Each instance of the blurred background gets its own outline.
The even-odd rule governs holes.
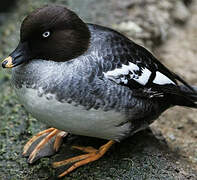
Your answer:
[[[197,1],[193,0],[166,0],[164,1],[152,0],[47,0],[1,0],[0,11],[0,55],[1,59],[5,58],[16,46],[19,40],[19,35],[20,25],[25,16],[33,10],[46,4],[51,3],[64,4],[76,12],[84,21],[103,25],[114,29],[124,34],[136,42],[144,46],[155,54],[160,61],[193,85],[197,85]],[[175,107],[166,112],[156,121],[151,125],[150,129],[139,133],[112,148],[111,154],[109,153],[102,159],[85,167],[80,168],[64,179],[156,179],[197,179],[197,110]],[[60,171],[52,169],[50,163],[58,159],[64,159],[70,154],[65,152],[69,150],[69,146],[63,145],[59,153],[51,158],[44,158],[35,164],[30,166],[26,163],[26,159],[21,156],[23,146],[28,139],[33,135],[46,127],[28,114],[18,102],[14,93],[10,85],[10,71],[0,68],[0,179],[53,179]],[[97,144],[99,140],[91,138],[83,141]]]

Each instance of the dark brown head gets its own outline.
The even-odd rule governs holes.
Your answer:
[[[48,5],[34,11],[29,15],[25,18],[21,26],[20,33],[20,41],[16,49],[11,53],[9,57],[4,60],[2,66],[5,67],[13,67],[33,59],[41,59],[57,61],[67,61],[78,56],[82,54],[87,50],[89,43],[90,37],[90,33],[87,26],[75,13],[68,9],[64,6],[56,5]]]

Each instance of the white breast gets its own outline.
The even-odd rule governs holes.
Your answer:
[[[95,109],[87,110],[80,106],[75,106],[72,104],[66,103],[62,103],[56,100],[54,95],[49,94],[45,96],[39,97],[38,94],[38,90],[31,89],[29,88],[24,87],[15,90],[19,98],[19,99],[26,109],[29,112],[37,119],[42,121],[52,127],[63,130],[69,132],[73,134],[80,135],[95,137],[106,139],[112,139],[116,140],[120,139],[125,134],[129,132],[130,128],[130,123],[122,124],[124,125],[118,126],[118,125],[126,121],[126,119],[124,115],[120,113],[112,111],[104,111],[100,109],[96,110]],[[50,97],[47,100],[46,96]]]

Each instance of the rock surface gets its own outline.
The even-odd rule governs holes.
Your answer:
[[[192,5],[190,12],[192,15],[188,22],[186,27],[182,29],[182,26],[178,25],[171,29],[172,34],[170,39],[159,49],[157,53],[161,56],[162,62],[175,72],[177,73],[191,84],[193,85],[197,85],[197,59],[196,61],[197,53],[197,23],[197,0]],[[196,109],[189,109],[176,107],[169,110],[161,116],[159,121],[156,121],[153,125],[155,128],[160,129],[162,133],[167,141],[171,149],[180,154],[181,157],[186,159],[193,164],[193,165],[197,170],[197,113]]]
[[[171,68],[183,76],[192,83],[197,85],[196,53],[197,51],[195,37],[197,37],[196,20],[197,4],[195,1],[190,11],[183,1],[179,1],[177,6],[177,0],[156,1],[158,0],[126,0],[122,1],[114,0],[83,0],[83,4],[81,0],[43,0],[39,1],[19,0],[16,7],[12,8],[12,13],[6,14],[6,20],[0,28],[0,57],[8,55],[17,44],[20,24],[23,18],[33,9],[49,2],[66,4],[78,13],[81,17],[87,21],[113,27],[128,35],[131,38],[144,45],[151,50],[158,50],[157,54],[162,57],[164,63],[168,64]],[[174,180],[174,179],[181,180],[189,179],[194,180],[197,178],[196,161],[197,157],[196,146],[197,115],[196,110],[186,110],[182,108],[174,108],[167,112],[147,130],[138,133],[120,143],[115,144],[107,154],[101,159],[91,164],[80,168],[63,179],[123,179]],[[51,168],[51,162],[68,158],[80,153],[76,150],[70,149],[71,145],[90,145],[97,147],[105,142],[94,138],[78,137],[73,140],[66,140],[58,153],[50,158],[43,158],[32,165],[28,165],[25,158],[21,156],[23,146],[28,139],[33,135],[46,127],[26,113],[22,106],[18,102],[9,83],[10,74],[0,69],[0,133],[0,179],[26,179],[30,180],[39,179],[54,179],[65,167],[59,168],[55,170]],[[184,22],[189,18],[188,26],[174,26],[178,16],[173,11],[180,6],[184,7],[189,15],[180,18]],[[161,44],[167,40],[166,45],[162,46],[158,49],[158,44]],[[167,61],[172,58],[175,61]],[[193,15],[190,19],[190,13]],[[184,41],[188,43],[180,43]]]

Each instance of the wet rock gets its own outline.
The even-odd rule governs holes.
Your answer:
[[[171,12],[176,2],[172,1],[164,1],[150,0],[142,1],[144,0],[136,1],[127,1],[122,4],[128,3],[126,7],[124,6],[118,6],[117,11],[121,11],[128,12],[121,16],[121,21],[129,22],[130,21],[134,22],[142,29],[141,33],[135,33],[137,34],[132,33],[132,28],[130,33],[127,28],[126,32],[124,29],[119,28],[123,22],[121,22],[116,25],[117,29],[124,33],[125,33],[132,39],[136,40],[140,42],[151,49],[160,44],[166,40],[169,34],[169,30],[170,26],[172,23]],[[116,4],[121,4],[121,1]]]
[[[113,28],[121,32],[127,33],[126,34],[130,37],[137,36],[140,36],[143,30],[143,29],[134,22],[133,21],[129,21],[127,22],[123,22],[117,25],[117,24],[112,25],[112,29]]]
[[[169,134],[169,137],[171,141],[175,141],[176,139],[174,135],[175,134]]]
[[[176,23],[182,24],[186,22],[190,16],[190,12],[183,2],[181,1],[177,1],[177,2],[174,8],[172,15]]]

